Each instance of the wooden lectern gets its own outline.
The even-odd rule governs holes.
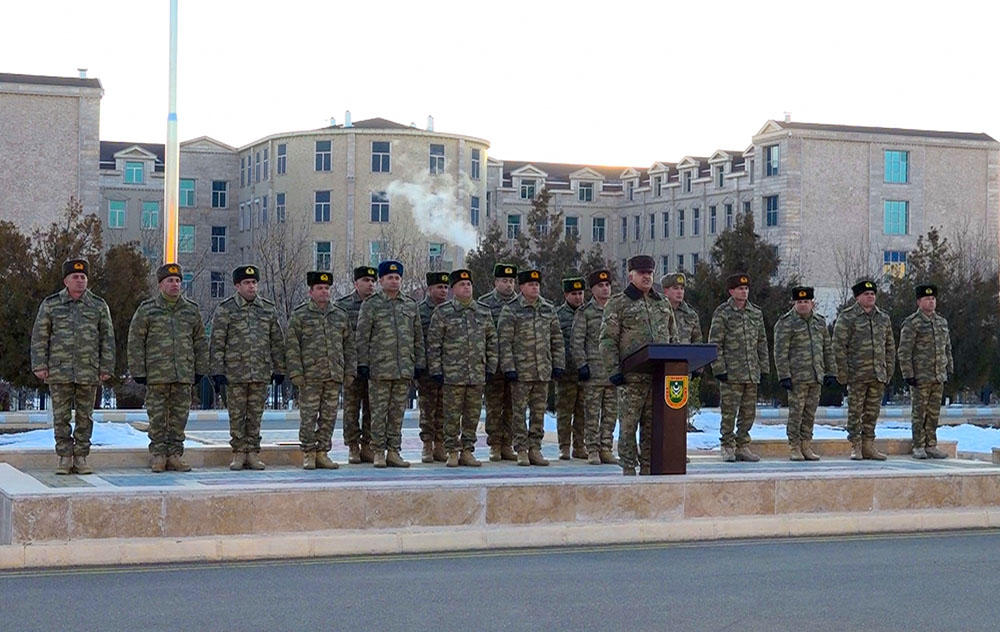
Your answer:
[[[647,373],[652,375],[651,387],[652,407],[651,465],[650,474],[686,474],[686,423],[687,403],[689,395],[690,373],[712,362],[717,356],[716,344],[649,344],[626,357],[621,363],[622,373]]]

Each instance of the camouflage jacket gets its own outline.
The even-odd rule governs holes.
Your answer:
[[[48,383],[57,384],[68,383],[99,384],[101,374],[113,375],[115,363],[115,336],[108,307],[104,300],[87,290],[78,300],[72,300],[67,289],[46,297],[40,305],[33,327],[31,339],[31,371],[49,370]]]
[[[386,380],[413,379],[416,368],[425,368],[426,357],[423,336],[416,302],[401,292],[392,300],[380,290],[375,293],[363,303],[359,315],[357,331],[358,365],[369,367],[371,378]]]
[[[697,312],[687,303],[682,301],[674,310],[674,316],[677,323],[678,334],[676,342],[682,344],[694,344],[701,343],[703,339],[703,335],[700,325],[700,320]]]
[[[591,382],[598,380],[606,380],[610,375],[601,352],[600,342],[601,325],[605,309],[592,299],[575,311],[572,329],[571,346],[571,353],[576,367],[588,366],[591,374]]]
[[[837,374],[833,353],[832,344],[825,318],[816,312],[803,319],[794,309],[790,309],[778,319],[774,327],[774,359],[778,379],[790,378],[794,384],[805,383],[822,383],[824,376]]]
[[[500,312],[504,306],[516,300],[520,296],[516,292],[512,294],[510,298],[505,298],[494,289],[494,290],[480,297],[477,301],[479,304],[489,309],[494,322],[498,327],[499,323]]]
[[[159,292],[155,297],[143,301],[138,307],[131,321],[128,336],[128,367],[133,377],[146,377],[147,384],[194,383],[195,375],[207,375],[210,368],[208,348],[204,326],[197,303],[181,295],[176,302],[170,305]]]
[[[352,331],[356,331],[359,314],[361,306],[366,299],[362,299],[356,289],[355,290],[349,294],[336,299],[333,304],[342,309],[348,314],[350,327]]]
[[[954,371],[954,367],[949,330],[947,320],[935,312],[930,318],[918,310],[903,320],[899,341],[898,358],[903,379],[915,378],[918,384],[938,382],[945,383]]]
[[[540,297],[530,306],[521,295],[501,310],[498,326],[498,339],[501,371],[517,371],[519,381],[550,381],[553,368],[565,369],[565,353],[563,339],[554,305]]]
[[[605,363],[605,370],[611,375],[621,372],[621,362],[631,354],[649,343],[675,343],[678,335],[676,322],[673,311],[667,299],[653,289],[645,296],[634,285],[630,284],[623,292],[613,296],[605,306],[600,335],[600,347]],[[626,381],[643,381],[647,378],[642,374],[626,374]]]
[[[428,371],[430,375],[443,375],[446,384],[463,385],[485,385],[485,374],[496,374],[498,358],[497,333],[489,310],[473,301],[465,307],[456,299],[451,299],[434,310],[428,330],[427,345]]]
[[[564,302],[556,310],[557,317],[559,321],[559,325],[562,333],[565,353],[565,373],[561,381],[575,382],[578,381],[578,366],[574,360],[571,352],[572,336],[572,330],[575,314],[580,310]]]
[[[289,320],[285,340],[285,354],[288,376],[293,380],[300,378],[307,382],[331,381],[343,383],[352,381],[356,373],[357,364],[354,335],[350,327],[347,312],[330,302],[324,310],[314,301],[309,299],[295,308]]]
[[[876,381],[887,383],[891,379],[895,362],[895,345],[890,316],[876,306],[867,315],[857,302],[840,312],[834,326],[833,341],[838,380],[842,384]]]
[[[422,335],[425,342],[425,351],[427,351],[428,330],[433,313],[438,306],[431,303],[430,298],[426,296],[418,305],[418,310],[421,326]],[[426,358],[422,366],[429,367],[428,361]],[[446,301],[442,304],[445,304],[449,301]]]
[[[760,309],[747,300],[744,309],[738,309],[731,298],[716,308],[712,318],[708,341],[717,345],[717,359],[711,364],[714,375],[727,374],[729,382],[750,383],[759,383],[762,374],[769,373],[768,347],[763,315]]]
[[[210,339],[211,373],[225,375],[230,382],[269,382],[272,373],[285,373],[285,343],[274,304],[259,296],[250,304],[238,294],[235,294],[220,303],[213,316]]]

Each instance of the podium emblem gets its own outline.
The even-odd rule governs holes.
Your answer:
[[[687,405],[689,389],[689,378],[686,374],[682,376],[665,376],[664,381],[664,396],[666,404],[672,409],[682,409]]]

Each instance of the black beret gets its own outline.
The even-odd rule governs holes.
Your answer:
[[[182,269],[180,265],[175,263],[168,263],[159,267],[156,274],[158,283],[168,277],[173,276],[183,279]]]
[[[354,280],[356,281],[365,278],[370,278],[373,280],[377,280],[377,273],[376,269],[370,266],[361,266],[355,268],[353,272]]]
[[[750,282],[750,278],[748,274],[744,273],[737,273],[727,276],[727,289],[734,289],[744,285],[749,286]]]
[[[381,261],[378,267],[378,277],[379,279],[388,274],[397,274],[401,276],[403,275],[403,266],[401,262],[394,260]]]
[[[856,297],[867,291],[871,291],[877,293],[877,286],[872,280],[861,280],[852,287],[853,296]]]
[[[938,294],[938,289],[936,285],[931,284],[917,285],[915,289],[915,294],[917,299],[922,298],[927,296],[931,296],[936,297]]]
[[[583,291],[585,280],[581,277],[574,277],[562,279],[563,292],[566,293],[578,291]]]
[[[250,265],[235,268],[233,272],[233,283],[237,284],[246,279],[251,279],[260,281],[259,269],[257,267]]]
[[[517,278],[518,285],[530,282],[541,282],[541,276],[538,270],[531,269],[518,272]]]
[[[611,276],[609,270],[604,269],[591,272],[588,277],[588,284],[591,288],[602,282],[611,282]]]
[[[81,273],[89,277],[89,263],[84,259],[73,259],[65,261],[62,265],[63,278],[71,274],[77,273]]]
[[[431,286],[441,284],[449,284],[449,273],[445,272],[428,272],[426,275],[426,282],[428,287]]]
[[[517,277],[518,271],[516,266],[512,264],[502,263],[497,263],[494,267],[493,274],[494,278],[509,278],[516,279]]]
[[[322,271],[311,271],[307,273],[307,285],[311,287],[318,284],[323,284],[330,285],[332,281],[332,277],[331,273]]]
[[[464,269],[455,269],[448,276],[450,285],[453,286],[461,281],[472,281],[472,275],[470,270]]]
[[[652,256],[644,255],[637,255],[628,259],[627,266],[628,271],[647,271],[651,272],[655,270],[655,262]]]
[[[798,286],[791,289],[792,301],[803,300],[814,300],[814,288],[806,286]]]

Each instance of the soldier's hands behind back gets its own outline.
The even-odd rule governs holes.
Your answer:
[[[578,381],[588,381],[591,376],[589,365],[585,364],[578,368]]]
[[[783,388],[787,390],[791,390],[792,386],[792,382],[791,378],[783,378],[779,380],[779,385]]]
[[[625,383],[625,379],[623,373],[617,373],[609,377],[610,383],[616,386],[620,386]]]

